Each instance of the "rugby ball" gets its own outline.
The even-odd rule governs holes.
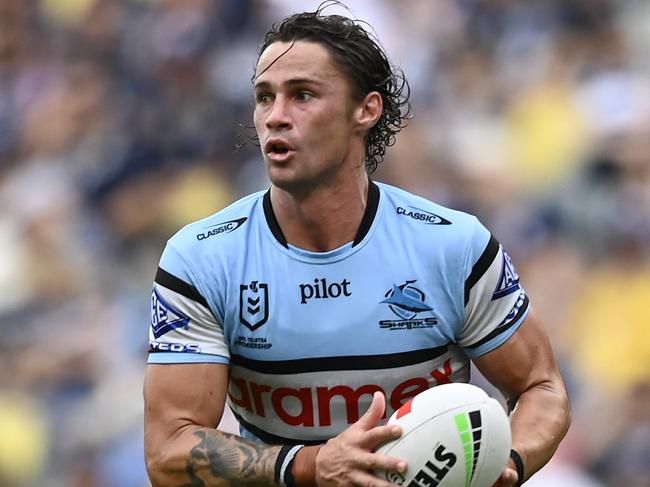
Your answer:
[[[398,424],[403,428],[402,436],[380,446],[376,452],[400,458],[407,462],[408,468],[405,473],[381,470],[373,472],[376,476],[398,485],[442,487],[491,487],[500,475],[508,461],[511,444],[511,432],[508,418],[502,406],[479,387],[461,383],[454,383],[436,386],[418,394],[391,415],[387,424]]]

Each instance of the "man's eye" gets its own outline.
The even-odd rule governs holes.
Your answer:
[[[296,94],[296,99],[300,101],[307,101],[314,97],[313,96],[310,92],[301,91]]]
[[[256,95],[256,102],[259,103],[267,103],[271,101],[272,100],[272,96],[270,94],[266,93],[261,93]]]

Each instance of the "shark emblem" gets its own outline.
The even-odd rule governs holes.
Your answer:
[[[433,308],[424,303],[425,297],[423,292],[412,285],[417,280],[408,280],[399,286],[395,285],[385,295],[386,299],[379,302],[388,304],[390,308],[395,314],[404,319],[412,319],[419,313],[426,311],[432,311]]]

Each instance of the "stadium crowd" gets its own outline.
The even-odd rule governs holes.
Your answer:
[[[143,458],[141,386],[146,355],[151,281],[166,239],[187,222],[215,212],[241,196],[268,185],[254,136],[250,79],[263,33],[272,21],[319,3],[281,0],[0,0],[0,487],[147,487]],[[548,327],[573,401],[573,426],[552,462],[525,485],[585,487],[650,487],[650,127],[650,4],[645,0],[554,0],[521,2],[514,0],[349,0],[352,13],[372,24],[394,63],[402,66],[411,84],[414,116],[374,176],[449,206],[476,213],[509,249],[532,301]]]

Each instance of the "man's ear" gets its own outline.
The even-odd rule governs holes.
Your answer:
[[[361,130],[366,131],[373,127],[381,117],[383,109],[383,100],[380,94],[376,91],[372,91],[366,95],[356,108],[354,114],[355,120]]]

